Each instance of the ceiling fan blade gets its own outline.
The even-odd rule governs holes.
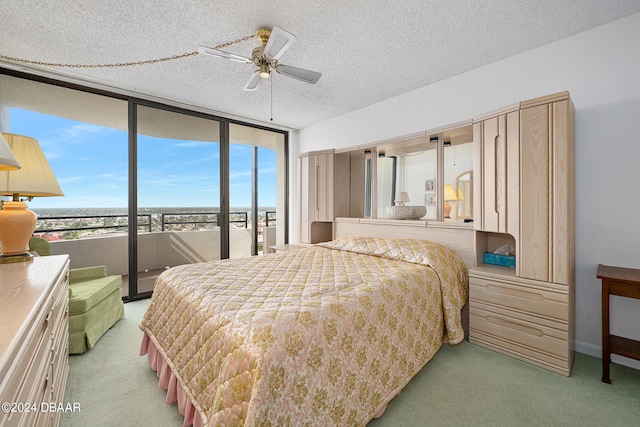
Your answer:
[[[286,65],[276,65],[276,72],[283,75],[297,79],[303,81],[307,83],[314,84],[320,79],[321,73],[300,68]]]
[[[243,90],[248,91],[253,91],[257,89],[260,83],[261,79],[260,74],[260,70],[256,70],[251,76],[243,88]]]
[[[212,48],[200,45],[198,48],[198,52],[202,54],[210,55],[216,57],[244,63],[252,64],[253,60],[249,58],[231,53]]]
[[[264,55],[270,61],[279,59],[281,55],[285,52],[296,39],[296,36],[278,27],[274,27],[265,46]]]

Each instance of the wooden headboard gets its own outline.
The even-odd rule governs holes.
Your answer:
[[[385,238],[412,238],[432,241],[443,245],[457,252],[468,268],[473,267],[475,259],[474,242],[474,232],[473,225],[456,222],[436,222],[401,220],[350,218],[335,218],[333,234],[335,239],[343,237],[356,236],[361,236]]]

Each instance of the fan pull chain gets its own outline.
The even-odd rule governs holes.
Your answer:
[[[274,122],[273,121],[273,78],[270,79],[270,88],[271,96],[270,105],[271,103],[270,121]]]

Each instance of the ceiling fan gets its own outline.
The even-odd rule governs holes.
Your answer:
[[[200,45],[198,49],[199,53],[213,56],[238,62],[253,64],[258,67],[253,73],[245,85],[243,89],[249,91],[256,90],[260,83],[261,79],[266,79],[270,77],[272,69],[279,74],[297,79],[307,83],[314,84],[320,79],[321,73],[278,63],[278,60],[297,38],[294,35],[278,27],[272,29],[266,28],[257,29],[256,36],[261,43],[261,46],[254,48],[252,54],[251,58]]]

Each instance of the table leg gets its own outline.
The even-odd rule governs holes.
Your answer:
[[[610,349],[609,310],[610,306],[609,299],[609,280],[603,278],[602,281],[602,373],[602,381],[611,385],[610,374]]]

